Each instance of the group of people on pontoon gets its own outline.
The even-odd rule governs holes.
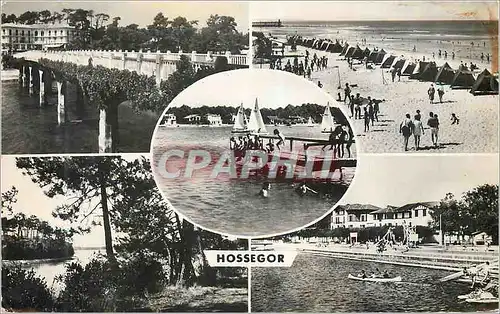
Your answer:
[[[301,197],[303,197],[310,193],[317,194],[318,194],[318,192],[307,186],[305,182],[302,182],[297,185],[292,183],[292,187],[294,187],[294,191]],[[271,183],[267,182],[264,182],[261,189],[257,195],[265,198],[268,198],[270,195]]]
[[[334,158],[338,157],[342,159],[345,155],[345,151],[347,150],[348,158],[352,157],[351,156],[351,147],[354,141],[354,134],[351,127],[347,124],[343,124],[336,127],[332,131],[329,136],[328,143],[322,147],[322,152],[326,147],[330,146],[329,150],[333,150]]]
[[[230,149],[235,152],[235,156],[244,156],[247,150],[260,150],[268,152],[266,153],[271,153],[275,151],[275,148],[279,150],[281,149],[284,143],[285,139],[283,135],[278,129],[274,129],[273,134],[277,137],[277,141],[278,142],[274,143],[274,139],[270,138],[266,145],[263,140],[258,134],[247,134],[244,136],[234,137],[234,136],[230,138]]]
[[[379,271],[377,267],[377,272],[373,272],[369,275],[366,274],[365,270],[361,270],[361,271],[357,276],[364,279],[367,278],[390,278],[389,274],[388,274],[387,270],[385,270],[382,272]]]

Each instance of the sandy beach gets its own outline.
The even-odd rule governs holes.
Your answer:
[[[452,90],[446,84],[444,88],[445,92],[442,103],[431,104],[426,93],[431,83],[411,80],[407,77],[401,77],[401,81],[392,82],[389,69],[382,69],[377,65],[374,70],[367,69],[361,64],[354,64],[353,70],[349,69],[347,62],[337,53],[330,53],[308,48],[310,53],[328,57],[328,69],[313,72],[311,78],[316,84],[319,80],[323,85],[323,89],[336,98],[339,91],[343,97],[343,91],[338,90],[340,73],[340,82],[343,87],[347,83],[358,86],[352,88],[352,94],[360,93],[361,97],[369,97],[386,100],[380,104],[379,121],[365,133],[363,119],[353,120],[355,133],[360,142],[361,151],[367,153],[395,153],[404,152],[403,137],[399,132],[399,125],[407,113],[414,117],[416,110],[420,110],[425,128],[425,133],[422,137],[420,151],[415,151],[413,135],[410,139],[409,152],[426,153],[434,152],[451,153],[498,153],[498,95],[474,96],[467,90]],[[439,148],[432,147],[430,130],[425,126],[430,112],[438,114],[440,122],[439,139]],[[461,60],[470,64],[468,59],[445,60],[441,58],[432,60],[432,55],[426,55],[426,61],[433,60],[440,66],[447,62],[453,69],[457,69]],[[423,54],[390,50],[380,46],[388,53],[397,56],[403,55],[408,59],[421,59]],[[451,125],[451,113],[456,114],[460,120],[459,125]],[[305,47],[300,46],[296,48],[298,54],[305,54]],[[476,61],[480,69],[475,73],[480,73],[486,66]],[[341,104],[347,109],[347,105]]]

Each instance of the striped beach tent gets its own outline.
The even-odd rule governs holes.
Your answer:
[[[364,57],[364,52],[358,45],[355,50],[353,52],[351,56],[351,58],[356,59],[363,59]]]
[[[382,63],[386,54],[386,53],[382,48],[378,53],[377,55],[374,63],[377,64],[377,65]]]
[[[439,67],[439,70],[434,80],[434,82],[438,83],[451,84],[452,81],[455,75],[454,71],[453,70],[446,61],[443,66]]]
[[[497,80],[486,68],[478,77],[475,82],[471,88],[470,92],[475,96],[480,95],[490,95],[499,93],[499,85]]]
[[[371,62],[375,62],[378,54],[380,52],[377,50],[373,50],[375,51],[372,51],[368,57],[368,61]]]
[[[350,47],[345,55],[346,59],[347,58],[351,57],[354,52],[357,49],[354,47]]]
[[[410,79],[419,79],[420,75],[427,66],[429,62],[419,61],[415,68],[413,72],[410,76]]]
[[[384,61],[382,63],[381,68],[390,68],[394,62],[396,58],[396,56],[391,55],[384,59]]]
[[[369,57],[371,53],[370,49],[368,49],[367,46],[363,52],[363,58],[368,57]]]
[[[399,59],[394,63],[393,68],[396,69],[402,69],[406,61],[404,58],[401,58]]]
[[[336,53],[342,52],[343,48],[337,40],[334,44],[332,43],[331,42],[327,48],[327,51],[331,52]]]
[[[346,42],[345,44],[342,51],[341,50],[340,56],[345,56],[349,48],[349,46]]]
[[[324,42],[323,40],[322,46],[321,44],[320,50],[326,50],[330,43],[331,42],[325,40]]]
[[[451,89],[468,89],[472,87],[474,85],[475,81],[474,77],[472,73],[472,72],[464,70],[457,70],[453,79],[450,84]]]
[[[409,76],[414,72],[416,65],[415,63],[408,60],[407,59],[404,65],[401,70],[401,75],[404,76]]]

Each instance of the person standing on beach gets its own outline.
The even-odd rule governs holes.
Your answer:
[[[394,67],[391,71],[392,82],[394,82],[396,75],[396,70]]]
[[[380,110],[379,103],[378,101],[374,101],[373,109],[374,111],[374,116],[376,121],[379,122],[378,118],[378,114]]]
[[[344,103],[345,103],[347,99],[351,100],[351,90],[348,83],[345,84],[344,92],[345,96],[344,99]]]
[[[374,119],[375,121],[374,115],[374,111],[373,102],[369,96],[368,98],[369,102],[367,108],[368,106],[368,112],[372,126],[374,125]]]
[[[458,125],[460,120],[459,119],[454,112],[453,114],[452,112],[451,117],[452,125],[456,124]]]
[[[448,55],[447,51],[444,51],[444,58],[447,59],[447,55]]]
[[[421,115],[420,110],[416,110],[416,117],[417,115],[420,120],[421,120]]]
[[[323,85],[319,80],[318,82],[318,87],[322,88],[323,86]]]
[[[430,88],[428,90],[428,96],[431,104],[433,104],[435,93],[435,89],[433,84],[431,84]]]
[[[355,102],[359,99],[359,95],[361,94],[357,93],[355,98],[350,100],[349,104],[349,108],[351,113],[351,118],[355,117],[354,116],[354,110]]]
[[[369,130],[370,122],[370,118],[369,114],[367,110],[367,107],[364,107],[364,132],[370,131]]]
[[[443,85],[440,85],[437,92],[438,92],[438,95],[440,103],[444,102],[442,100],[442,99],[445,92],[444,93],[444,89]]]
[[[431,111],[429,115],[430,117],[427,123],[431,130],[431,139],[432,143],[436,148],[437,146],[439,125],[439,121],[437,115],[436,115],[432,112]]]
[[[399,132],[402,133],[404,140],[404,150],[407,151],[408,151],[408,141],[410,136],[412,132],[412,126],[413,124],[410,117],[410,114],[406,114],[406,118],[401,122]]]
[[[414,117],[413,128],[413,132],[415,143],[415,150],[419,150],[420,142],[421,135],[425,134],[424,131],[423,125],[421,121],[420,122],[421,118],[419,115],[415,115]]]

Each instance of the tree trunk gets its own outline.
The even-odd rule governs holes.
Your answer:
[[[101,203],[103,219],[103,224],[105,236],[105,240],[106,252],[108,258],[112,261],[115,259],[113,249],[111,229],[109,216],[108,203],[108,198],[106,189],[105,178],[105,174],[102,168],[99,172],[101,199]]]
[[[192,263],[192,234],[193,226],[186,221],[180,222],[179,216],[175,214],[176,221],[179,232],[180,238],[179,254],[178,273],[177,284],[185,286],[193,286],[195,277]]]

